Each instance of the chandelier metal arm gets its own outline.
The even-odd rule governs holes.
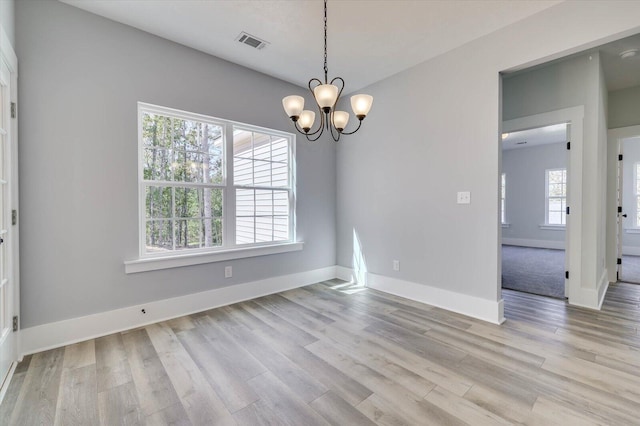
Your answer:
[[[337,130],[333,124],[332,125],[328,126],[332,139],[336,142],[338,142],[340,138],[341,134],[341,132]],[[331,117],[328,117],[331,121],[333,123],[333,110],[331,113]],[[334,135],[334,131],[335,129],[335,133]]]
[[[356,129],[350,132],[342,132],[343,135],[351,135],[357,132],[360,128],[363,120],[359,120],[359,123]]]

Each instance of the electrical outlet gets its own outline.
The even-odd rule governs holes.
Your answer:
[[[457,203],[460,204],[470,204],[471,200],[470,199],[470,192],[466,191],[462,191],[464,192],[458,192],[457,195]]]
[[[395,271],[399,271],[400,269],[400,264],[399,260],[393,260],[393,270]]]
[[[231,278],[232,276],[232,266],[226,266],[225,269],[224,274],[225,272],[225,278]]]

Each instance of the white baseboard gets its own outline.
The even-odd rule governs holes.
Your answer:
[[[622,253],[623,255],[627,255],[640,256],[640,247],[630,246],[623,246],[622,249]]]
[[[502,237],[502,244],[508,245],[539,248],[558,249],[565,250],[565,241],[541,240],[528,239],[508,238]]]
[[[569,304],[582,307],[596,310],[600,310],[606,294],[609,284],[607,268],[605,269],[602,274],[597,284],[597,288],[582,288],[582,287],[572,290],[568,300]]]
[[[355,274],[354,274],[352,269],[345,267],[337,265],[336,268],[336,278],[346,281],[350,282],[354,282],[356,281]]]
[[[21,356],[59,347],[174,318],[267,295],[336,278],[336,266],[324,268],[225,287],[183,296],[151,302],[143,304],[27,328],[21,330]],[[146,314],[142,314],[141,309],[145,309]]]
[[[384,292],[448,310],[495,324],[500,324],[505,321],[503,300],[494,301],[463,294],[427,285],[401,280],[395,278],[368,273],[368,287]]]

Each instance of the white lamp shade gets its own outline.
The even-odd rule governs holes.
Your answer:
[[[300,116],[301,112],[303,111],[304,105],[304,99],[302,96],[293,95],[285,97],[282,101],[283,106],[287,116],[292,117],[296,117]]]
[[[355,115],[358,116],[366,116],[369,112],[371,108],[373,100],[372,96],[364,94],[359,94],[351,97],[351,105]]]
[[[342,130],[346,127],[349,120],[349,113],[345,111],[335,111],[333,114],[333,123],[336,129],[338,129]]]
[[[333,107],[336,102],[338,95],[338,87],[334,85],[330,84],[323,84],[315,87],[313,90],[316,101],[321,108]]]
[[[303,129],[310,129],[313,125],[315,118],[315,112],[308,110],[303,110],[300,115],[298,122],[299,126]]]

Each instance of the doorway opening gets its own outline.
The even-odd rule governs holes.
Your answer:
[[[501,211],[502,241],[502,288],[562,299],[568,296],[566,282],[567,260],[565,255],[567,247],[567,214],[569,182],[567,144],[571,127],[565,122],[515,131],[502,133]]]
[[[636,136],[626,137],[618,140],[619,159],[618,164],[618,189],[617,193],[619,210],[618,208],[618,260],[618,280],[630,283],[640,284],[640,133]]]

